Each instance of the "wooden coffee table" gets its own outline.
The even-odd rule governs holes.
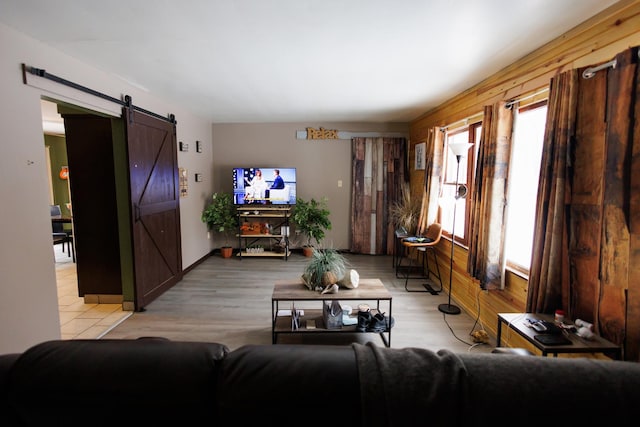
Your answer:
[[[340,328],[334,329],[327,329],[324,324],[322,313],[323,304],[327,301],[337,300],[342,301],[356,301],[362,303],[370,303],[372,314],[381,313],[381,301],[387,310],[383,312],[389,320],[392,315],[392,295],[384,286],[380,279],[360,279],[358,288],[352,289],[340,288],[339,292],[334,294],[322,294],[308,289],[301,280],[280,281],[275,283],[272,298],[272,343],[276,345],[278,335],[283,334],[343,333],[368,333],[356,331],[357,325],[344,325]],[[304,301],[318,301],[318,308],[308,309],[303,307],[304,315],[300,317],[300,323],[297,329],[292,329],[292,319],[290,313],[292,305]],[[382,332],[370,332],[379,334],[386,347],[390,347],[391,339],[391,327]],[[357,318],[357,303],[354,302],[351,317]],[[311,327],[312,322],[316,327]],[[284,306],[285,300],[288,304]]]

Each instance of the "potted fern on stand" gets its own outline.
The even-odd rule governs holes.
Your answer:
[[[314,199],[307,201],[301,198],[297,198],[295,207],[291,219],[297,230],[306,236],[307,240],[306,244],[302,247],[304,256],[310,257],[313,253],[314,249],[313,241],[318,247],[325,236],[325,231],[331,229],[331,222],[329,219],[330,212],[327,207],[327,198],[325,197],[318,201]]]
[[[237,215],[235,206],[233,202],[233,198],[231,194],[221,192],[213,194],[211,202],[204,210],[201,218],[203,222],[207,224],[209,230],[219,232],[224,238],[224,244],[221,248],[221,256],[224,258],[232,257],[233,249],[229,241],[229,237],[231,233],[237,230]]]

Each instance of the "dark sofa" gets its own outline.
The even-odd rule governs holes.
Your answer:
[[[593,425],[598,422],[637,422],[640,418],[640,363],[578,358],[551,358],[505,354],[435,352],[416,348],[397,349],[358,344],[342,346],[286,345],[248,345],[232,351],[222,344],[144,338],[135,340],[77,340],[44,342],[18,354],[0,355],[0,426],[149,425],[207,426],[224,425],[384,426],[432,425],[436,426],[495,425]]]

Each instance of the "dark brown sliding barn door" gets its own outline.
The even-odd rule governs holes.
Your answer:
[[[175,124],[125,107],[124,112],[129,161],[129,165],[135,286],[134,291],[135,310],[139,311],[180,280],[182,276],[179,201],[179,189],[176,142]]]

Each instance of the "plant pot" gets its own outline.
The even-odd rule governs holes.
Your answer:
[[[338,278],[335,273],[331,271],[326,271],[322,276],[322,284],[326,289],[326,287],[337,283],[338,282]]]
[[[311,257],[313,256],[314,248],[310,246],[303,246],[302,250],[305,257]]]
[[[223,258],[229,258],[232,256],[233,252],[233,248],[229,246],[230,247],[221,247],[220,251]]]

